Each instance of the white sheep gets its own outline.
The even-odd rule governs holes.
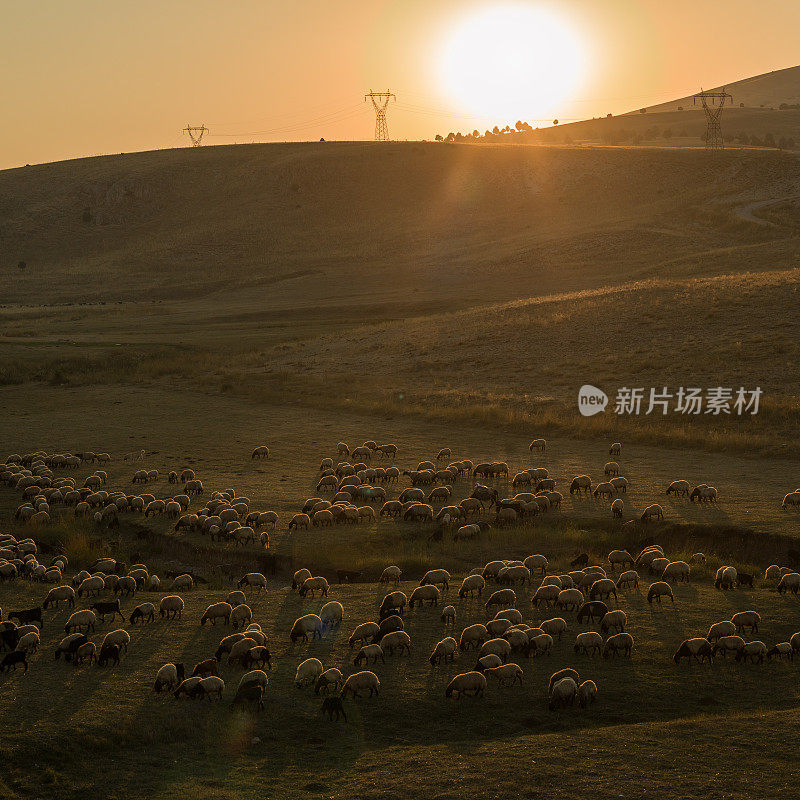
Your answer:
[[[627,616],[625,612],[620,609],[609,611],[602,618],[600,626],[602,632],[605,633],[612,629],[618,632],[623,632],[627,623]]]
[[[457,652],[458,644],[453,637],[448,637],[438,642],[434,648],[429,659],[430,665],[440,664],[449,660],[450,662],[454,661]]]
[[[87,609],[72,612],[66,623],[64,629],[66,633],[77,631],[85,628],[88,631],[94,631],[97,620],[95,613],[91,610]]]
[[[341,695],[344,700],[348,692],[352,693],[353,698],[362,697],[362,693],[369,691],[369,697],[379,694],[380,682],[376,674],[370,671],[363,671],[353,674],[348,677],[345,682],[342,689]]]
[[[417,586],[409,597],[409,608],[413,609],[415,604],[423,606],[426,601],[430,606],[438,605],[440,597],[440,592],[438,587],[432,584]]]
[[[157,673],[154,687],[154,691],[159,693],[163,690],[174,690],[179,684],[183,677],[183,671],[181,667],[180,674],[176,663],[168,663],[160,667]]]
[[[732,616],[731,621],[736,628],[736,632],[742,634],[748,627],[752,633],[758,632],[759,626],[761,619],[760,614],[755,611],[750,610],[738,612]]]
[[[446,689],[445,696],[448,698],[455,696],[458,700],[463,696],[470,695],[474,697],[483,696],[486,688],[486,678],[481,672],[473,671],[457,675],[451,680]]]
[[[589,705],[593,704],[596,700],[597,694],[597,687],[594,681],[588,680],[582,683],[578,686],[577,697],[580,708],[585,708]]]
[[[578,654],[582,653],[590,656],[594,653],[600,656],[603,645],[603,639],[599,632],[592,631],[578,633],[574,646],[574,652]]]
[[[448,605],[443,608],[441,615],[441,621],[447,626],[451,626],[455,625],[456,619],[456,610],[454,605]]]
[[[301,638],[307,643],[309,634],[311,634],[312,640],[323,637],[323,626],[322,621],[318,615],[313,614],[309,614],[297,619],[294,623],[290,632],[290,639],[292,644]]]
[[[159,613],[162,618],[173,619],[181,617],[184,609],[184,601],[179,595],[171,595],[163,597],[159,605]]]
[[[484,642],[481,646],[479,652],[479,657],[490,654],[498,655],[505,664],[511,655],[512,649],[510,643],[506,640],[502,638],[495,638]]]
[[[575,680],[571,677],[564,677],[553,684],[549,693],[548,709],[552,711],[569,706],[573,706],[578,690],[578,686]]]
[[[230,616],[230,621],[234,628],[245,625],[250,623],[252,619],[252,609],[246,604],[240,604],[232,609]]]
[[[486,668],[483,672],[484,675],[489,676],[497,680],[500,686],[513,686],[515,682],[519,682],[522,686],[523,670],[517,663],[508,663],[495,667]]]
[[[684,561],[674,561],[668,563],[664,568],[661,579],[670,582],[683,582],[688,583],[691,570],[688,564]]]
[[[397,650],[402,654],[405,650],[410,656],[411,650],[411,639],[408,633],[403,630],[388,632],[381,640],[381,645],[383,649],[390,657]]]
[[[473,596],[477,593],[480,597],[485,586],[485,581],[482,575],[477,574],[475,575],[469,575],[464,578],[458,593],[459,598],[463,598],[467,596]]]
[[[461,651],[474,648],[479,648],[488,639],[489,635],[486,626],[480,623],[476,623],[463,629],[460,637],[459,646]]]
[[[342,604],[336,601],[330,601],[321,608],[319,616],[322,621],[325,632],[329,633],[337,629],[342,623],[344,611]]]
[[[380,624],[373,622],[366,622],[360,624],[355,628],[348,641],[349,647],[353,648],[356,643],[364,643],[371,641],[380,636]]]
[[[709,642],[717,642],[721,637],[731,636],[736,633],[736,625],[731,621],[726,620],[712,624],[709,629],[706,638]]]
[[[310,658],[303,661],[298,665],[294,681],[297,688],[302,688],[303,686],[315,684],[324,671],[322,662],[316,658]]]
[[[385,568],[380,576],[379,583],[388,583],[393,582],[395,586],[399,585],[400,580],[402,573],[401,568],[395,565],[392,565]]]

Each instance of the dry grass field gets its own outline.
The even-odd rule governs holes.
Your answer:
[[[800,630],[798,597],[778,594],[762,573],[771,562],[800,568],[800,513],[780,510],[784,494],[800,486],[798,383],[800,275],[797,212],[800,162],[788,153],[652,149],[329,144],[230,147],[124,155],[0,172],[0,227],[7,256],[0,319],[0,459],[13,452],[109,451],[109,487],[131,493],[134,468],[159,469],[154,495],[173,496],[166,472],[191,467],[205,483],[206,496],[228,487],[279,518],[267,548],[218,543],[159,518],[123,513],[118,530],[102,531],[54,506],[54,525],[35,529],[12,520],[20,493],[0,484],[0,532],[35,536],[45,552],[67,551],[73,572],[105,553],[165,572],[193,569],[209,582],[186,596],[184,619],[133,630],[130,650],[118,668],[75,667],[52,658],[67,612],[49,612],[29,673],[0,674],[0,797],[79,798],[100,791],[109,798],[226,797],[530,797],[559,790],[575,796],[775,797],[792,789],[798,704],[796,663],[673,665],[677,644],[743,608],[762,613],[760,637],[769,647]],[[637,550],[655,540],[676,560],[702,550],[708,558],[676,592],[675,606],[648,607],[645,588],[619,595],[636,643],[630,662],[573,655],[576,620],[549,657],[523,659],[523,687],[489,687],[483,700],[445,701],[448,678],[474,664],[473,654],[432,669],[426,657],[444,630],[436,608],[405,612],[413,653],[378,666],[381,696],[346,703],[348,723],[329,723],[312,691],[293,686],[295,666],[308,655],[352,672],[347,637],[356,623],[375,618],[384,590],[375,581],[385,565],[400,564],[408,593],[427,569],[442,566],[454,575],[448,596],[457,606],[456,630],[487,617],[481,601],[455,599],[461,577],[490,560],[545,553],[561,574],[580,551],[601,565],[616,546]],[[450,446],[454,459],[503,460],[515,471],[545,465],[565,497],[561,509],[469,542],[433,541],[430,527],[392,521],[289,532],[288,520],[315,491],[320,459],[369,439],[398,444],[397,466],[406,470]],[[240,671],[222,664],[227,691],[221,703],[181,701],[151,692],[156,669],[170,659],[192,664],[212,654],[223,633],[198,623],[203,609],[252,568],[268,573],[268,592],[252,598],[253,615],[267,633],[274,662],[263,713],[230,709]],[[579,417],[575,394],[585,382],[613,392],[620,386],[762,386],[762,409],[756,417]],[[346,618],[334,640],[289,647],[290,622],[322,605],[289,592],[291,573],[302,566],[328,577]],[[613,440],[621,440],[626,521],[656,501],[664,506],[664,523],[623,529],[605,502],[569,496],[570,478],[584,472],[599,481]],[[547,711],[547,677],[568,664],[599,684],[599,700],[590,710]],[[41,602],[45,587],[22,580],[0,584],[2,613]],[[759,575],[753,588],[720,593],[711,586],[716,567],[727,562]],[[666,497],[666,484],[677,478],[718,487],[717,505]],[[517,590],[517,606],[529,624],[539,618],[526,588]],[[339,586],[336,569],[360,570],[362,581]],[[474,482],[464,478],[453,487],[456,501],[470,494]],[[255,444],[271,448],[268,461],[249,458]],[[549,440],[546,453],[528,452],[535,436]],[[122,461],[122,454],[143,449],[142,464]],[[127,610],[161,594],[123,600]],[[71,474],[80,482],[95,468],[85,465]],[[391,498],[409,483],[389,486]]]

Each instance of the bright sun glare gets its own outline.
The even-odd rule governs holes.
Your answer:
[[[460,22],[451,33],[441,52],[441,76],[444,93],[467,112],[501,122],[558,116],[579,85],[584,73],[584,48],[577,34],[566,21],[548,9],[529,3],[507,3],[483,8]]]

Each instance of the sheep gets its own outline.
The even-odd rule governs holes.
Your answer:
[[[254,588],[259,592],[267,589],[267,579],[261,572],[251,572],[244,575],[237,583],[237,589],[248,588]]]
[[[533,440],[529,446],[529,451],[537,450],[538,451],[546,451],[546,440],[543,438],[538,438]]]
[[[194,585],[194,580],[192,575],[186,573],[179,575],[174,578],[170,587],[170,591],[174,591],[191,590]]]
[[[762,664],[767,653],[767,647],[762,641],[752,641],[746,643],[737,653],[735,658],[737,662],[750,660],[751,663],[757,663]]]
[[[603,649],[602,655],[604,659],[611,657],[616,657],[617,653],[630,658],[634,641],[632,635],[626,632],[620,632],[608,638]]]
[[[176,699],[184,694],[192,698],[192,693],[199,683],[201,679],[200,677],[189,677],[181,681],[173,694]]]
[[[323,577],[308,577],[303,583],[299,589],[299,595],[304,598],[310,591],[312,599],[315,596],[316,591],[320,591],[323,597],[327,597],[329,589],[328,581]]]
[[[603,645],[603,641],[602,637],[598,632],[592,631],[579,633],[576,637],[573,650],[577,654],[583,654],[591,656],[594,653],[600,656]]]
[[[625,611],[619,610],[608,611],[603,617],[600,624],[601,632],[606,633],[612,629],[619,632],[624,632],[627,621],[627,617]]]
[[[160,667],[157,673],[153,690],[158,693],[165,689],[170,690],[174,690],[184,679],[184,665],[181,663],[168,663]]]
[[[509,663],[494,667],[490,667],[485,669],[482,674],[488,676],[490,676],[498,681],[499,686],[513,686],[516,681],[522,686],[523,670],[517,663]]]
[[[502,589],[494,592],[489,598],[485,604],[486,609],[489,610],[495,606],[512,607],[516,605],[516,594],[513,589]]]
[[[622,573],[621,573],[616,585],[617,589],[621,590],[632,586],[638,589],[639,583],[639,574],[634,570],[628,570]]]
[[[791,591],[793,594],[797,595],[800,590],[800,574],[796,572],[789,572],[782,576],[777,586],[777,590],[779,594]]]
[[[552,690],[554,685],[559,681],[566,677],[572,678],[577,685],[580,681],[579,673],[574,668],[564,668],[552,674],[549,680],[548,687],[548,695]]]
[[[618,498],[613,501],[611,505],[611,509],[613,516],[619,518],[623,518],[624,508],[624,502]]]
[[[486,623],[486,628],[490,637],[501,637],[513,624],[510,620],[503,618],[496,618]]]
[[[602,620],[603,616],[609,611],[604,601],[594,600],[596,601],[588,601],[582,604],[578,611],[576,619],[579,624],[586,622],[591,624],[596,620]]]
[[[121,577],[115,582],[114,589],[114,594],[123,594],[126,596],[130,596],[136,593],[137,587],[137,583],[135,577],[129,575]]]
[[[571,677],[564,677],[554,684],[549,692],[548,708],[552,711],[574,705],[574,701],[578,692],[578,687],[576,681]]]
[[[673,583],[676,582],[681,582],[689,583],[690,567],[685,561],[676,561],[670,562],[664,567],[661,580]]]
[[[216,695],[221,701],[225,686],[224,680],[218,676],[210,676],[199,679],[198,683],[193,686],[189,692],[189,696],[193,699],[198,699],[204,697],[211,701],[213,695]]]
[[[88,596],[97,596],[105,587],[104,578],[98,575],[95,575],[84,579],[80,584],[77,591],[78,597],[82,597],[85,593]]]
[[[511,654],[512,649],[510,644],[506,639],[500,638],[495,638],[484,642],[481,646],[479,652],[479,657],[490,654],[498,655],[505,664]]]
[[[120,664],[120,657],[121,649],[120,645],[111,643],[106,645],[104,642],[100,649],[100,652],[97,658],[97,663],[99,667],[107,666],[109,662],[113,660],[113,666]]]
[[[690,495],[690,501],[694,502],[695,498],[700,502],[717,502],[718,492],[716,488],[709,486],[705,484],[701,484],[693,489]]]
[[[103,648],[107,645],[119,645],[122,650],[127,653],[128,647],[131,641],[129,633],[123,629],[117,629],[106,634],[102,643]]]
[[[558,593],[554,604],[556,608],[567,611],[570,610],[577,611],[584,602],[584,598],[581,592],[577,588],[560,590]],[[537,595],[541,592],[544,587],[540,587],[540,590],[537,591]]]
[[[400,580],[402,573],[401,569],[395,565],[391,565],[384,569],[379,579],[380,584],[393,582],[395,586],[399,585]]]
[[[55,652],[55,660],[59,660],[60,656],[64,653],[65,660],[70,661],[75,652],[79,646],[87,641],[86,635],[82,633],[74,633],[68,635],[61,640]]]
[[[733,634],[718,637],[712,648],[712,655],[715,657],[721,653],[723,659],[727,659],[727,653],[730,652],[737,654],[745,645],[744,639],[740,636]]]
[[[191,674],[191,677],[199,676],[200,677],[205,677],[209,675],[218,675],[219,673],[218,662],[216,658],[209,658],[197,663],[194,668]]]
[[[594,488],[593,497],[596,499],[603,497],[611,498],[615,492],[613,485],[609,482],[601,482]]]
[[[692,563],[698,563],[702,564],[706,563],[706,557],[703,553],[699,552],[692,555],[691,559]]]
[[[258,459],[268,459],[270,454],[269,448],[265,445],[261,445],[254,448],[251,455],[251,460]]]
[[[784,496],[781,506],[782,510],[785,511],[790,507],[796,508],[800,507],[800,491],[795,491],[789,493]]]
[[[39,647],[40,641],[40,635],[38,630],[34,629],[20,636],[17,643],[16,648],[26,653],[35,653]]]
[[[294,573],[291,588],[292,590],[299,589],[302,585],[307,579],[313,577],[308,569],[303,568],[303,569],[298,570]]]
[[[458,593],[459,598],[464,598],[468,596],[474,597],[476,592],[480,597],[485,587],[485,579],[480,575],[468,575],[463,580]]]
[[[664,515],[663,508],[658,504],[652,504],[644,509],[640,518],[642,523],[648,523],[654,519],[659,520],[663,519]]]
[[[550,584],[542,584],[535,592],[531,599],[531,605],[537,608],[541,602],[548,606],[558,603],[562,591],[558,585]]]
[[[555,618],[543,621],[539,626],[542,631],[552,636],[558,636],[559,641],[561,640],[563,633],[567,631],[567,622],[562,618]]]
[[[684,480],[674,480],[669,485],[666,490],[667,495],[673,494],[677,496],[689,496],[690,492],[690,485],[688,481]]]
[[[757,633],[761,619],[760,615],[755,611],[742,611],[734,614],[731,620],[735,627],[738,634],[744,633],[746,628],[750,629],[751,633]]]
[[[452,605],[448,605],[443,608],[440,619],[446,627],[455,625],[456,617],[456,608]]]
[[[396,613],[402,614],[408,602],[407,596],[401,591],[395,591],[386,595],[383,600],[379,612],[379,618],[382,620]]]
[[[159,606],[159,613],[162,618],[170,619],[181,618],[184,607],[184,601],[179,595],[169,595],[161,599]]]
[[[586,475],[581,475],[574,477],[570,485],[570,494],[581,493],[587,494],[591,492],[592,488],[591,478]]]
[[[699,664],[705,659],[711,665],[713,658],[713,652],[712,647],[709,641],[702,637],[698,637],[684,640],[674,655],[673,660],[677,666],[682,658],[686,658],[690,665],[693,657]]]
[[[723,590],[735,589],[738,579],[738,573],[735,567],[729,566],[722,566],[716,572],[714,584],[715,588]]]
[[[76,667],[88,659],[90,665],[97,660],[97,649],[95,643],[88,641],[79,646],[75,651],[72,659],[73,663]]]
[[[420,581],[419,586],[432,585],[441,585],[443,590],[447,590],[449,587],[449,583],[451,576],[447,570],[441,569],[435,569],[427,571]]]
[[[373,664],[377,663],[378,659],[385,664],[385,658],[383,649],[380,644],[375,643],[362,646],[354,658],[353,661],[354,666],[359,667],[364,663],[369,664],[371,659]]]
[[[364,643],[375,640],[380,634],[380,627],[377,623],[371,622],[366,622],[358,625],[351,635],[348,641],[349,646],[352,650],[356,643]]]
[[[249,624],[252,620],[252,611],[247,604],[242,603],[232,609],[230,615],[230,621],[234,629]]]
[[[438,642],[434,648],[429,658],[431,666],[438,664],[445,663],[448,661],[453,662],[456,656],[458,644],[453,637],[448,637]]]
[[[72,612],[64,628],[65,633],[73,632],[84,628],[88,631],[94,631],[97,622],[97,618],[94,612],[88,609]]]
[[[314,692],[316,696],[322,692],[326,694],[329,692],[332,686],[334,692],[340,688],[344,681],[342,673],[338,668],[329,668],[322,673],[315,682]]]
[[[403,630],[387,633],[381,640],[381,646],[386,653],[390,656],[394,655],[395,650],[399,650],[401,656],[405,650],[410,656],[411,650],[411,640],[409,634]]]
[[[294,622],[290,632],[290,641],[294,644],[298,639],[302,638],[303,642],[308,642],[308,635],[311,634],[312,641],[318,638],[322,638],[323,632],[323,626],[322,621],[318,615],[313,614],[309,614],[299,618]]]
[[[731,621],[721,621],[711,625],[705,638],[710,642],[717,642],[721,637],[731,636],[736,633],[736,625]]]
[[[138,605],[134,608],[130,616],[129,621],[130,624],[135,624],[139,621],[143,622],[152,622],[155,617],[155,607],[151,602],[147,602]]]
[[[590,587],[588,596],[590,600],[610,598],[612,594],[617,601],[616,586],[613,580],[609,578],[600,578],[592,583]]]
[[[542,632],[530,637],[531,630],[526,632],[526,638],[528,638],[528,644],[525,649],[528,656],[531,657],[543,654],[547,655],[551,652],[553,644],[553,638],[550,634]],[[536,631],[541,629],[532,629]]]
[[[423,606],[426,601],[430,606],[434,606],[438,605],[440,597],[440,592],[437,586],[431,584],[416,587],[409,598],[409,608],[413,609],[415,604]]]
[[[361,698],[363,692],[369,691],[369,697],[375,695],[379,695],[380,682],[376,674],[370,671],[362,671],[351,675],[346,680],[342,688],[341,697],[346,698],[348,692],[352,693],[353,698]]]
[[[647,598],[649,604],[652,605],[653,600],[656,600],[660,605],[662,596],[669,596],[674,606],[674,597],[671,586],[667,583],[663,581],[659,581],[652,584],[649,588]]]
[[[69,609],[75,607],[75,590],[71,587],[67,585],[63,585],[54,588],[49,591],[42,605],[42,609],[48,609],[52,604],[58,609],[60,602],[66,602]]]
[[[231,665],[237,664],[246,669],[250,652],[252,648],[260,646],[255,636],[250,636],[248,631],[243,637],[232,644],[229,651],[228,664]]]
[[[794,651],[791,644],[788,642],[783,642],[775,645],[767,651],[767,657],[769,661],[773,658],[780,659],[785,657],[788,661],[793,661],[794,655]]]
[[[471,696],[476,697],[483,696],[485,691],[487,682],[485,677],[481,672],[474,671],[463,673],[455,676],[448,685],[445,692],[445,697],[448,698],[455,696],[456,700],[464,696]]]
[[[462,652],[473,648],[479,649],[489,637],[488,631],[486,626],[480,623],[476,623],[463,629],[459,642],[459,647]]]
[[[309,515],[305,513],[298,513],[293,516],[288,526],[289,532],[293,529],[298,530],[302,529],[309,530],[311,523]]]

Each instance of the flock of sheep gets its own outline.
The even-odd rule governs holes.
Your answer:
[[[573,657],[631,658],[636,646],[625,611],[619,607],[620,594],[639,591],[641,580],[651,579],[645,595],[650,606],[675,601],[674,584],[691,581],[692,567],[686,561],[669,559],[660,545],[649,545],[635,557],[624,549],[609,552],[606,565],[590,564],[587,553],[575,557],[568,571],[552,571],[549,559],[538,553],[521,560],[493,560],[466,575],[449,603],[451,576],[447,569],[430,569],[408,595],[399,588],[403,570],[392,564],[383,571],[378,584],[391,584],[373,620],[354,621],[348,641],[355,670],[349,675],[311,655],[297,663],[295,683],[324,695],[323,710],[332,718],[346,717],[344,699],[379,696],[382,683],[374,670],[388,658],[410,657],[421,648],[406,629],[408,616],[436,606],[442,634],[426,658],[432,669],[474,658],[474,665],[452,677],[445,691],[446,698],[482,697],[488,686],[511,687],[524,681],[523,659],[549,656],[564,636],[574,634]],[[102,625],[118,616],[131,628],[154,623],[157,616],[173,624],[225,625],[234,629],[188,673],[183,663],[170,662],[159,669],[152,688],[195,699],[222,697],[226,687],[222,667],[243,670],[232,701],[262,707],[274,654],[249,605],[245,592],[273,593],[265,575],[249,572],[193,622],[185,618],[182,594],[196,586],[192,574],[176,575],[168,586],[143,563],[128,566],[107,557],[67,578],[69,562],[65,554],[42,560],[36,540],[0,534],[0,583],[26,580],[53,585],[34,608],[8,611],[0,625],[1,671],[28,669],[30,656],[38,651],[46,618],[63,605],[71,611],[53,656],[76,665],[117,666],[127,653],[132,638],[125,628],[112,629],[98,642],[89,638]],[[452,527],[454,539],[476,537],[491,524],[481,516],[494,506],[493,525],[511,524],[558,508],[562,498],[544,467],[518,472],[510,483],[533,490],[502,499],[497,489],[481,483],[459,504],[449,504],[453,484],[465,475],[482,478],[510,477],[506,463],[456,461],[441,469],[436,465],[453,457],[449,448],[401,475],[397,467],[369,467],[372,457],[397,458],[398,447],[369,442],[353,450],[340,442],[338,454],[364,460],[354,463],[323,459],[316,488],[332,493],[332,498],[310,497],[289,524],[297,530],[376,518],[372,505],[358,506],[354,501],[381,502],[380,515],[437,523],[438,532]],[[99,509],[100,522],[127,509],[178,516],[175,527],[202,531],[214,537],[269,545],[269,532],[279,520],[276,513],[251,511],[249,501],[230,490],[214,492],[202,510],[186,515],[192,494],[203,494],[203,486],[191,469],[168,474],[169,484],[183,483],[184,493],[169,500],[102,490],[108,477],[99,469],[77,489],[73,479],[54,475],[84,462],[107,464],[109,454],[35,454],[8,457],[0,473],[0,481],[23,493],[16,517],[30,522],[56,502]],[[760,614],[752,609],[734,614],[730,620],[711,621],[707,632],[680,643],[673,661],[708,661],[732,654],[738,662],[791,658],[800,650],[800,632],[771,646],[744,636],[759,633]],[[320,607],[297,618],[285,635],[292,647],[338,636],[347,610],[329,595],[332,590],[327,579],[302,568],[294,574],[290,591]],[[596,702],[598,686],[570,665],[554,673],[547,684],[547,705],[551,710]],[[575,476],[569,490],[611,500],[612,512],[629,486],[615,460],[604,466],[605,481],[593,486],[589,476]],[[726,564],[715,575],[715,587],[723,592],[753,586],[754,577]],[[800,573],[772,564],[763,575],[780,593],[800,591]],[[674,481],[666,492],[705,502],[717,501],[714,487]],[[477,604],[485,609],[486,621],[467,625],[456,635],[460,610]],[[386,499],[386,486],[407,475],[411,483],[396,500]],[[147,483],[158,478],[156,471],[136,470],[133,483]],[[644,510],[642,521],[664,516],[656,503]],[[140,592],[164,594],[156,601],[136,602]],[[254,449],[252,458],[269,458],[269,449],[264,446]],[[535,440],[530,450],[546,448],[545,440]],[[615,442],[609,453],[618,457],[622,447]],[[702,564],[706,558],[698,552],[691,561]]]

